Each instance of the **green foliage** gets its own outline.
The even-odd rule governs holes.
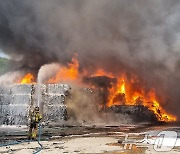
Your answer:
[[[10,60],[6,58],[1,58],[0,56],[0,73],[1,75],[5,73],[5,71],[6,73],[8,69],[10,64]]]

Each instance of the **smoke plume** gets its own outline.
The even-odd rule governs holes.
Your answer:
[[[180,0],[115,0],[111,1],[105,0],[33,0],[7,0],[5,1],[0,1],[0,48],[11,57],[15,59],[20,59],[22,66],[38,70],[44,64],[48,64],[52,62],[57,62],[65,65],[66,63],[70,61],[74,53],[78,53],[78,59],[80,63],[80,71],[86,69],[89,73],[93,72],[95,68],[101,68],[109,72],[116,74],[126,72],[127,76],[131,79],[131,73],[137,74],[144,82],[144,88],[153,87],[155,88],[159,96],[163,100],[165,109],[175,114],[180,117],[179,109],[177,107],[180,102],[180,97],[179,93],[180,85],[180,25],[180,15],[179,11],[180,7]]]

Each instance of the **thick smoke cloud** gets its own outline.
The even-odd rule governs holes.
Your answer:
[[[100,67],[108,71],[115,73],[119,73],[125,70],[127,74],[135,73],[141,77],[145,82],[145,87],[155,87],[158,93],[164,100],[164,105],[167,110],[178,115],[178,111],[177,106],[180,102],[180,97],[179,93],[180,85],[180,25],[180,0],[88,0],[12,0],[7,0],[5,1],[0,1],[0,47],[6,53],[14,58],[18,58],[22,61],[23,67],[33,68],[37,69],[44,64],[54,62],[58,62],[65,64],[70,61],[75,51],[78,55],[80,63],[80,69],[87,68],[89,72],[94,71],[94,67]]]

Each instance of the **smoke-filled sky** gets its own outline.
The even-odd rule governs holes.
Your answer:
[[[30,68],[39,68],[44,64],[54,62],[58,62],[64,64],[71,60],[72,56],[77,53],[80,64],[80,68],[86,68],[89,72],[94,71],[94,68],[100,67],[106,70],[114,73],[118,73],[125,70],[127,73],[132,72],[140,76],[145,82],[147,86],[151,86],[156,88],[160,96],[166,97],[165,107],[168,111],[179,115],[177,105],[180,104],[180,52],[180,0],[4,0],[0,0],[0,48],[7,54],[15,59],[20,60],[22,64]]]

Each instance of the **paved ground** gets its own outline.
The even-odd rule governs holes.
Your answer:
[[[43,148],[39,153],[45,154],[74,153],[106,153],[104,154],[113,153],[125,153],[129,154],[134,153],[143,153],[152,154],[156,153],[159,154],[163,153],[173,154],[180,153],[180,141],[179,137],[180,127],[170,126],[164,125],[166,126],[153,126],[143,127],[142,125],[138,127],[132,125],[126,126],[122,125],[118,127],[116,126],[96,127],[89,126],[83,127],[67,127],[61,128],[63,127],[45,128],[43,131],[43,135],[41,143]],[[156,136],[163,130],[168,131],[173,131],[177,132],[177,139],[175,145],[171,151],[162,152],[158,152],[153,149],[163,140],[156,140],[160,138]],[[15,145],[11,145],[0,147],[0,153],[8,153],[19,154],[32,153],[39,148],[39,144],[35,141],[33,142],[28,142]],[[10,128],[6,129],[1,127],[0,132],[6,132],[6,139],[13,140],[19,140],[23,141],[25,138],[22,133],[26,133],[27,129],[26,127],[14,128]],[[163,145],[167,147],[172,143],[174,136],[170,136],[163,141]],[[129,136],[126,138],[126,142],[124,142],[126,134]],[[130,146],[132,142],[131,150],[129,148],[129,144]],[[47,137],[48,132],[51,136]],[[148,134],[147,138],[144,137]],[[16,133],[20,133],[17,135]],[[3,140],[0,141],[3,142]]]

